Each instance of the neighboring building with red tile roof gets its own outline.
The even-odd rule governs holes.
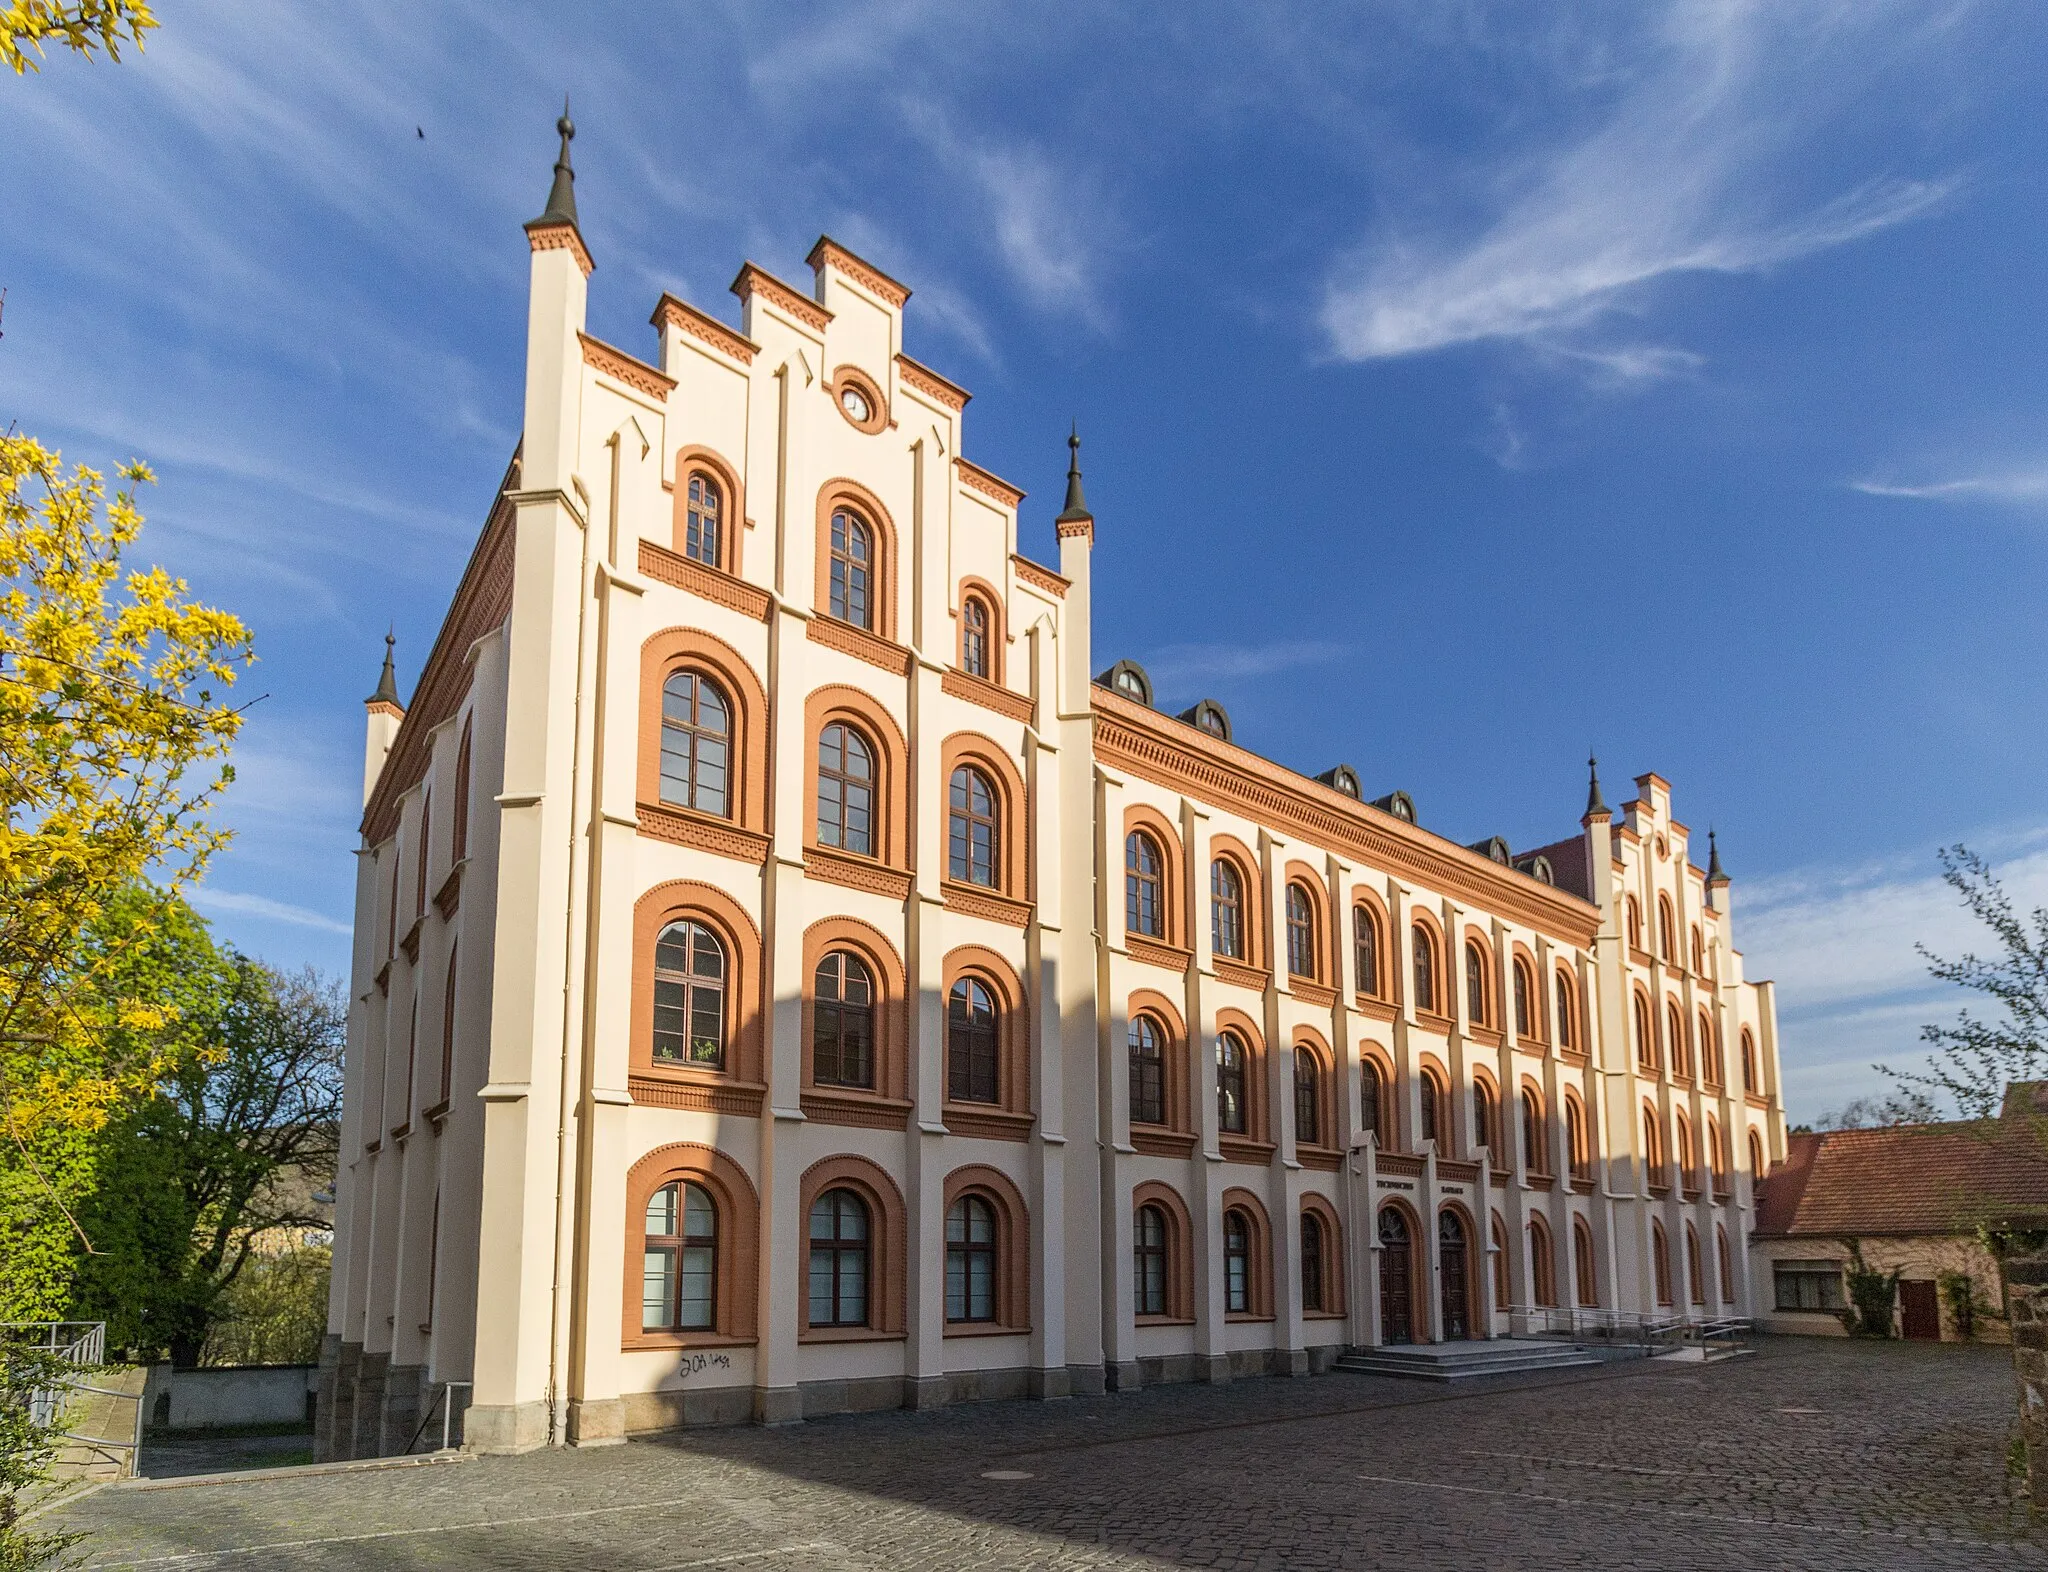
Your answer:
[[[1898,1329],[1906,1336],[2003,1341],[2007,1338],[1999,1273],[1984,1238],[2003,1229],[2048,1227],[2048,1123],[2027,1099],[2008,1098],[2008,1113],[2001,1119],[1791,1134],[1783,1157],[1760,1188],[1752,1246],[1756,1280],[1773,1284],[1765,1323],[1772,1331],[1841,1333],[1845,1270],[1855,1241],[1870,1269],[1901,1272]],[[1964,1279],[1972,1290],[1967,1310],[1960,1295]]]

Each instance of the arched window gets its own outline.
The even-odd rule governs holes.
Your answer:
[[[998,1066],[998,1011],[989,989],[976,978],[962,978],[955,982],[949,996],[947,1034],[950,1098],[955,1101],[993,1103],[999,1101]]]
[[[1725,1083],[1725,1068],[1720,1040],[1710,1016],[1703,1011],[1699,1015],[1697,1025],[1697,1041],[1699,1045],[1703,1077],[1709,1085],[1719,1086]]]
[[[1599,1304],[1593,1240],[1590,1228],[1583,1219],[1574,1219],[1573,1230],[1575,1292],[1578,1305],[1593,1308]]]
[[[817,1086],[874,1087],[874,987],[870,971],[858,957],[844,952],[833,952],[822,959],[815,972],[813,1015],[813,1079]]]
[[[1296,1140],[1298,1144],[1322,1145],[1322,1125],[1321,1066],[1313,1051],[1298,1045],[1294,1051]]]
[[[1492,1091],[1484,1081],[1475,1081],[1472,1088],[1473,1130],[1473,1142],[1475,1146],[1484,1146],[1497,1153],[1498,1145],[1495,1130],[1495,1106]]]
[[[817,837],[819,844],[863,856],[873,855],[874,758],[872,749],[857,730],[836,721],[824,728],[820,736],[817,787]]]
[[[1375,1136],[1382,1150],[1388,1145],[1391,1132],[1385,1119],[1384,1104],[1385,1084],[1377,1061],[1369,1057],[1361,1061],[1361,1131]]]
[[[1379,934],[1376,916],[1370,909],[1361,906],[1354,908],[1357,982],[1358,992],[1375,996],[1380,995],[1379,968]]]
[[[1649,1181],[1653,1186],[1661,1187],[1668,1183],[1661,1126],[1655,1109],[1646,1104],[1643,1110],[1643,1157]]]
[[[1248,1052],[1240,1038],[1233,1032],[1226,1031],[1217,1038],[1217,1088],[1219,1128],[1222,1132],[1242,1135],[1248,1133],[1247,1082]]]
[[[1624,898],[1624,912],[1628,946],[1634,950],[1641,950],[1643,938],[1640,907],[1635,896],[1629,895]]]
[[[1425,1070],[1418,1079],[1420,1130],[1422,1140],[1439,1141],[1441,1105],[1443,1092],[1433,1071]]]
[[[864,629],[873,628],[872,579],[874,564],[873,534],[867,523],[849,509],[836,509],[831,517],[828,607],[831,617]]]
[[[1576,1097],[1567,1096],[1565,1103],[1566,1130],[1572,1178],[1584,1180],[1591,1177],[1590,1149],[1584,1109]]]
[[[1660,895],[1658,899],[1658,924],[1659,958],[1668,963],[1676,958],[1674,943],[1674,923],[1671,903],[1668,897]]]
[[[1706,1285],[1703,1272],[1701,1254],[1697,1230],[1691,1222],[1687,1222],[1685,1235],[1688,1281],[1692,1303],[1703,1306],[1706,1302]]]
[[[1767,1175],[1763,1145],[1758,1133],[1753,1129],[1749,1134],[1747,1143],[1753,1183],[1762,1181]]]
[[[693,1183],[678,1181],[659,1187],[650,1198],[646,1210],[643,1267],[643,1331],[708,1330],[714,1325],[717,1281],[718,1220],[715,1206],[707,1190]]]
[[[1236,870],[1226,859],[1218,858],[1212,862],[1211,875],[1212,917],[1212,949],[1216,956],[1239,960],[1245,959],[1242,883]]]
[[[1300,1219],[1302,1306],[1305,1311],[1322,1312],[1328,1308],[1325,1302],[1325,1230],[1321,1218],[1311,1211],[1303,1210]]]
[[[684,552],[687,557],[714,568],[721,566],[722,494],[718,483],[702,472],[691,472],[688,483]]]
[[[466,858],[467,846],[468,800],[470,787],[472,750],[471,720],[465,719],[457,754],[454,778],[454,796],[451,837],[451,863],[459,863]]]
[[[949,877],[955,881],[990,888],[996,887],[1001,831],[996,794],[985,776],[977,769],[962,764],[952,772],[949,790]]]
[[[1165,1316],[1168,1312],[1168,1225],[1162,1208],[1153,1203],[1138,1208],[1134,1225],[1134,1309],[1138,1316]]]
[[[1725,1228],[1716,1224],[1716,1242],[1720,1297],[1723,1305],[1732,1306],[1735,1301],[1735,1296],[1731,1254]]]
[[[725,1005],[727,962],[722,942],[707,926],[686,919],[666,926],[658,937],[655,949],[652,1056],[657,1061],[722,1069],[725,1055]]]
[[[1131,1018],[1128,1028],[1130,1122],[1163,1125],[1166,1121],[1162,1035],[1151,1018],[1143,1015]]]
[[[1686,1036],[1681,1012],[1675,1003],[1668,1003],[1666,1025],[1673,1075],[1690,1078],[1692,1071],[1692,1057]]]
[[[1465,950],[1465,977],[1468,1015],[1473,1024],[1489,1025],[1486,953],[1478,941],[1468,941]]]
[[[1670,1256],[1667,1237],[1661,1223],[1653,1220],[1653,1263],[1655,1299],[1659,1305],[1669,1305],[1673,1303]]]
[[[1758,1090],[1759,1078],[1755,1041],[1750,1031],[1745,1027],[1741,1033],[1740,1040],[1743,1074],[1744,1093],[1754,1093]]]
[[[1412,941],[1415,1005],[1416,1010],[1432,1012],[1436,1010],[1436,976],[1434,944],[1429,931],[1419,922],[1412,927]]]
[[[1494,1309],[1505,1313],[1512,1309],[1508,1239],[1504,1222],[1497,1212],[1491,1218],[1489,1233],[1493,1263]]]
[[[1574,988],[1569,974],[1561,969],[1556,974],[1556,996],[1557,1040],[1559,1048],[1569,1050],[1578,1046],[1575,1021]]]
[[[1638,1067],[1646,1071],[1654,1071],[1657,1067],[1657,1051],[1650,1009],[1647,999],[1639,993],[1635,996],[1633,1015],[1635,1029]]]
[[[1526,1039],[1532,1036],[1535,1030],[1531,1002],[1532,989],[1528,964],[1517,957],[1512,968],[1513,982],[1513,1002],[1515,1029],[1518,1037]]]
[[[1317,948],[1313,902],[1306,889],[1298,883],[1290,882],[1286,888],[1286,913],[1288,970],[1290,975],[1311,978],[1317,974]]]
[[[1132,831],[1126,836],[1125,849],[1126,879],[1126,926],[1129,933],[1160,939],[1164,935],[1163,861],[1159,848],[1150,835],[1142,831]]]
[[[1697,1157],[1690,1123],[1683,1110],[1674,1110],[1675,1142],[1680,1181],[1683,1186],[1690,1188],[1697,1184]]]
[[[996,1318],[996,1227],[994,1211],[988,1201],[974,1194],[956,1199],[946,1214],[946,1317],[949,1322],[993,1322]]]
[[[1251,1225],[1242,1210],[1230,1209],[1224,1216],[1225,1311],[1232,1313],[1248,1313],[1251,1309]]]
[[[1519,1095],[1522,1148],[1525,1169],[1530,1173],[1541,1174],[1549,1171],[1542,1138],[1543,1122],[1539,1102],[1534,1092],[1525,1087]]]
[[[865,1326],[869,1318],[868,1302],[870,1277],[870,1219],[867,1204],[850,1189],[837,1188],[826,1191],[812,1205],[809,1216],[809,1325],[816,1327]]]
[[[1713,1188],[1716,1194],[1726,1192],[1726,1158],[1723,1133],[1715,1119],[1710,1114],[1706,1121],[1705,1141],[1706,1145],[1706,1156]]]
[[[419,843],[415,874],[415,916],[423,916],[426,908],[427,878],[431,844],[431,789],[423,793],[419,831]]]
[[[1704,951],[1700,929],[1696,923],[1690,930],[1692,971],[1696,974],[1704,974]]]
[[[1541,1216],[1531,1215],[1528,1227],[1528,1245],[1531,1257],[1533,1294],[1536,1306],[1551,1307],[1557,1304],[1554,1249],[1549,1228]]]
[[[724,693],[711,680],[687,669],[674,672],[664,681],[659,788],[661,802],[723,817],[729,814],[731,715]]]
[[[451,1098],[457,980],[457,964],[459,944],[451,942],[444,992],[439,1093],[439,1102],[445,1107]]]
[[[967,596],[962,603],[962,644],[961,665],[966,674],[987,679],[991,674],[989,635],[990,620],[987,608],[977,596]]]

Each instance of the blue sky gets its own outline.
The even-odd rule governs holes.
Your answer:
[[[1957,949],[1972,937],[1935,879],[1934,847],[1964,838],[1997,860],[2022,898],[2048,901],[2048,671],[2039,602],[2048,537],[2048,128],[2038,110],[2048,8],[1962,1],[1314,5],[236,6],[179,2],[142,56],[0,82],[0,141],[12,155],[0,212],[0,414],[84,461],[150,460],[148,551],[253,623],[262,660],[228,817],[239,833],[199,897],[226,936],[273,961],[344,967],[363,719],[387,622],[408,690],[517,434],[527,252],[518,226],[544,202],[561,93],[573,93],[594,333],[651,355],[650,309],[663,288],[734,320],[726,286],[744,257],[797,280],[811,240],[826,231],[912,286],[907,348],[973,390],[965,451],[1026,489],[1024,549],[1049,561],[1068,419],[1079,419],[1098,532],[1097,664],[1137,656],[1173,702],[1221,698],[1248,746],[1310,772],[1347,759],[1375,792],[1405,787],[1433,830],[1532,846],[1575,827],[1590,746],[1614,789],[1651,768],[1673,780],[1681,819],[1720,830],[1751,974],[1778,978],[1791,1111],[1804,1118],[1876,1084],[1869,1060],[1912,1058],[1919,1026],[1956,1002],[1928,987],[1912,941]]]

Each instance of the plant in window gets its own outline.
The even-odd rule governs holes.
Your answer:
[[[720,939],[703,924],[688,920],[668,924],[657,939],[654,965],[653,1056],[656,1061],[719,1069],[724,1063],[726,957]]]

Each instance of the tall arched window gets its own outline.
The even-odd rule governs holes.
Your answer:
[[[1667,1239],[1662,1223],[1652,1220],[1654,1284],[1656,1302],[1661,1305],[1673,1304],[1670,1253]]]
[[[956,1101],[994,1103],[999,1101],[998,1010],[989,989],[976,978],[962,978],[954,983],[949,996],[947,1034],[950,1097]]]
[[[1138,1316],[1165,1316],[1168,1312],[1168,1270],[1167,1223],[1162,1207],[1148,1203],[1137,1210],[1134,1227],[1134,1309]]]
[[[1716,1224],[1716,1249],[1721,1303],[1732,1307],[1735,1301],[1734,1283],[1731,1256],[1727,1234],[1724,1227]]]
[[[1690,931],[1692,968],[1695,974],[1704,974],[1704,950],[1700,928],[1695,923]]]
[[[993,1322],[996,1317],[996,1227],[993,1207],[981,1196],[971,1195],[958,1198],[948,1210],[946,1221],[946,1317],[949,1322]]]
[[[1560,1049],[1570,1050],[1579,1047],[1576,1029],[1573,984],[1568,974],[1560,968],[1555,977],[1556,991],[1557,1040]]]
[[[673,673],[664,681],[659,788],[661,801],[721,817],[729,813],[731,714],[725,697],[714,682],[692,671],[682,670]]]
[[[1380,995],[1379,966],[1379,931],[1376,917],[1370,909],[1361,906],[1354,908],[1357,982],[1358,992],[1375,996]]]
[[[1513,980],[1513,1001],[1515,1028],[1518,1037],[1526,1039],[1534,1034],[1534,1021],[1531,1001],[1532,989],[1529,969],[1526,962],[1517,957],[1512,968]]]
[[[1528,1226],[1528,1244],[1531,1256],[1533,1293],[1536,1306],[1551,1307],[1557,1304],[1554,1249],[1549,1228],[1541,1216],[1532,1214]]]
[[[953,771],[949,787],[949,877],[955,881],[990,888],[996,887],[1001,831],[996,794],[985,776],[977,769],[962,764]]]
[[[814,1327],[865,1326],[869,1320],[870,1220],[867,1204],[851,1190],[836,1187],[819,1196],[810,1209],[808,1224],[810,1250],[808,1276],[809,1324]]]
[[[874,989],[870,971],[859,958],[847,952],[833,952],[822,959],[815,972],[813,1012],[813,1081],[819,1086],[874,1087]]]
[[[1753,1130],[1749,1133],[1747,1142],[1753,1183],[1762,1181],[1767,1175],[1763,1145],[1758,1133]]]
[[[1724,1133],[1715,1119],[1709,1114],[1706,1120],[1705,1138],[1706,1156],[1713,1190],[1718,1194],[1725,1192],[1727,1164]]]
[[[1299,883],[1290,882],[1286,888],[1286,916],[1288,968],[1290,975],[1311,978],[1317,974],[1317,947],[1312,897]]]
[[[1414,1005],[1417,1010],[1432,1012],[1436,1010],[1436,976],[1434,944],[1429,931],[1419,923],[1411,929],[1414,982]]]
[[[657,938],[654,967],[652,1056],[656,1061],[721,1068],[724,1064],[726,957],[722,943],[707,926],[687,920],[668,924]]]
[[[1242,1135],[1248,1133],[1247,1078],[1248,1052],[1242,1041],[1235,1033],[1227,1031],[1219,1035],[1216,1048],[1218,1117],[1220,1131]]]
[[[1565,1101],[1565,1111],[1569,1161],[1573,1178],[1582,1180],[1591,1178],[1590,1148],[1585,1111],[1577,1098],[1568,1096]]]
[[[1698,1235],[1695,1226],[1688,1220],[1685,1233],[1688,1283],[1692,1302],[1703,1306],[1706,1302],[1706,1285]]]
[[[991,674],[989,635],[990,620],[987,608],[977,596],[967,596],[962,603],[961,667],[967,674],[987,679]]]
[[[1469,1019],[1476,1025],[1489,1025],[1487,978],[1487,962],[1484,948],[1476,941],[1468,941],[1465,948],[1465,981]]]
[[[831,519],[828,607],[831,617],[864,629],[873,628],[872,579],[874,564],[873,534],[867,523],[849,509],[835,509]]]
[[[690,474],[687,490],[687,511],[684,548],[687,557],[714,568],[721,566],[722,493],[717,483],[701,471]]]
[[[1653,1186],[1662,1187],[1668,1182],[1660,1121],[1654,1108],[1645,1105],[1643,1112],[1643,1156],[1648,1179]]]
[[[1131,1122],[1158,1125],[1166,1122],[1162,1036],[1152,1018],[1140,1015],[1130,1019],[1127,1032],[1129,1060],[1129,1118]]]
[[[1674,923],[1672,907],[1668,897],[1660,895],[1658,899],[1658,924],[1659,958],[1668,963],[1677,957],[1674,942]]]
[[[1502,1313],[1512,1309],[1512,1296],[1510,1278],[1510,1260],[1506,1227],[1498,1212],[1492,1215],[1489,1231],[1493,1261],[1494,1308]]]
[[[1495,1131],[1495,1105],[1492,1091],[1484,1081],[1475,1081],[1472,1088],[1473,1130],[1473,1142],[1475,1146],[1484,1146],[1497,1153],[1499,1149]]]
[[[1245,959],[1242,883],[1235,869],[1226,859],[1218,858],[1212,862],[1211,873],[1212,917],[1212,948],[1216,956],[1239,960]]]
[[[1744,1093],[1756,1093],[1759,1083],[1757,1057],[1754,1039],[1750,1031],[1745,1027],[1741,1033],[1740,1039],[1743,1074]]]
[[[1586,1307],[1597,1306],[1599,1302],[1593,1240],[1590,1228],[1583,1219],[1574,1219],[1573,1228],[1575,1290],[1578,1305]]]
[[[1224,1214],[1224,1258],[1226,1311],[1232,1313],[1248,1313],[1251,1308],[1251,1230],[1248,1220],[1242,1211],[1233,1208]]]
[[[857,730],[836,721],[824,728],[820,736],[817,787],[817,836],[819,844],[863,856],[873,855],[874,758],[872,748]]]
[[[1624,915],[1627,934],[1627,941],[1631,949],[1640,951],[1642,947],[1643,937],[1640,907],[1635,896],[1629,895],[1624,898]]]
[[[1311,1050],[1297,1045],[1294,1051],[1296,1140],[1298,1144],[1322,1145],[1322,1072],[1319,1060]]]
[[[1541,1174],[1549,1172],[1542,1136],[1543,1123],[1540,1105],[1534,1092],[1525,1087],[1519,1094],[1522,1150],[1525,1169],[1530,1173]]]
[[[1361,1132],[1374,1135],[1382,1150],[1388,1145],[1391,1132],[1385,1118],[1384,1100],[1385,1084],[1377,1061],[1369,1057],[1361,1061]]]
[[[1719,1086],[1724,1083],[1725,1069],[1720,1041],[1710,1016],[1702,1010],[1697,1019],[1696,1038],[1700,1053],[1702,1077],[1710,1085]]]
[[[1633,1019],[1635,1029],[1638,1067],[1646,1071],[1654,1071],[1657,1067],[1657,1052],[1651,1013],[1647,999],[1639,993],[1634,1000]]]
[[[1678,1109],[1674,1114],[1675,1141],[1680,1183],[1688,1189],[1697,1184],[1697,1155],[1694,1145],[1691,1125],[1684,1112]]]
[[[1682,1014],[1675,1003],[1669,1003],[1667,1008],[1666,1028],[1673,1074],[1690,1079],[1692,1071],[1692,1058],[1684,1027]]]
[[[415,883],[415,916],[423,916],[426,908],[427,876],[430,857],[432,820],[431,811],[432,802],[431,790],[423,792],[419,832],[419,846],[416,858]]]
[[[1151,836],[1142,831],[1132,831],[1126,836],[1125,849],[1126,931],[1145,937],[1160,938],[1164,935],[1163,857]]]
[[[451,942],[444,992],[439,1093],[439,1102],[445,1106],[451,1098],[454,1049],[454,1032],[457,989],[457,965],[459,944]]]
[[[717,1278],[718,1217],[708,1191],[693,1183],[678,1181],[659,1187],[650,1198],[646,1209],[643,1266],[643,1330],[708,1330],[714,1325]]]
[[[1433,1071],[1425,1070],[1418,1078],[1420,1132],[1422,1140],[1439,1141],[1441,1107],[1443,1092]]]
[[[1300,1219],[1302,1306],[1305,1311],[1320,1312],[1326,1310],[1324,1258],[1325,1254],[1324,1229],[1321,1218],[1311,1211],[1303,1210]]]

